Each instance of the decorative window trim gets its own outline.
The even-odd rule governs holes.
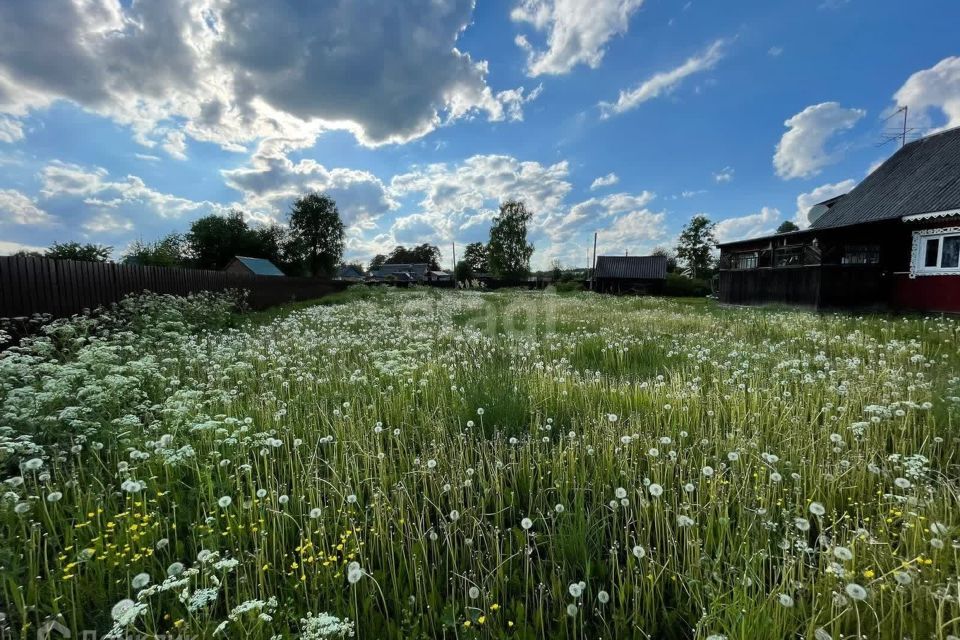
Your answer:
[[[960,226],[925,229],[913,231],[913,237],[911,259],[909,277],[912,279],[920,276],[953,275],[960,275],[960,267],[954,268],[924,267],[924,249],[926,240],[934,236],[956,235],[960,233]],[[941,240],[940,246],[944,245]]]

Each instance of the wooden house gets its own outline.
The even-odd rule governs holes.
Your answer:
[[[905,310],[960,312],[960,128],[954,128],[906,144],[847,194],[815,205],[809,213],[810,227],[805,230],[720,244],[719,299],[732,304],[759,304],[780,303],[821,308],[873,308]]]

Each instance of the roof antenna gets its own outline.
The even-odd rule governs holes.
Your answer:
[[[902,126],[899,130],[895,129],[886,129],[883,134],[884,139],[875,146],[883,146],[895,140],[899,139],[901,143],[901,148],[906,144],[907,134],[912,133],[915,129],[907,126],[908,118],[908,105],[904,105],[896,110],[884,120],[884,124],[902,112],[903,120]]]

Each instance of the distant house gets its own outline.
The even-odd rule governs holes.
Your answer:
[[[720,244],[719,298],[723,302],[737,304],[785,303],[820,308],[881,308],[960,312],[960,128],[954,128],[906,144],[846,195],[819,203],[809,210],[810,227],[806,230]]]
[[[654,294],[662,291],[667,272],[667,256],[598,256],[593,275],[593,290],[608,293],[623,293]]]
[[[385,264],[371,271],[370,275],[373,280],[385,282],[393,281],[410,282],[421,282],[427,280],[430,269],[430,265],[423,263],[416,264],[402,263],[395,264]]]
[[[249,275],[268,276],[286,276],[281,270],[268,259],[237,256],[226,265],[224,271]]]
[[[366,273],[360,268],[354,265],[342,265],[338,270],[335,276],[336,281],[337,280],[352,282],[363,282],[366,278]]]
[[[428,280],[439,282],[447,282],[453,280],[453,275],[448,272],[440,270],[433,270],[428,272],[427,276]]]

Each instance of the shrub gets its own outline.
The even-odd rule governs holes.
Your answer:
[[[663,295],[675,297],[701,297],[709,295],[711,291],[709,280],[692,278],[676,273],[668,273],[663,291]]]
[[[582,291],[584,288],[582,281],[561,281],[554,284],[555,288],[558,293],[564,293]]]

